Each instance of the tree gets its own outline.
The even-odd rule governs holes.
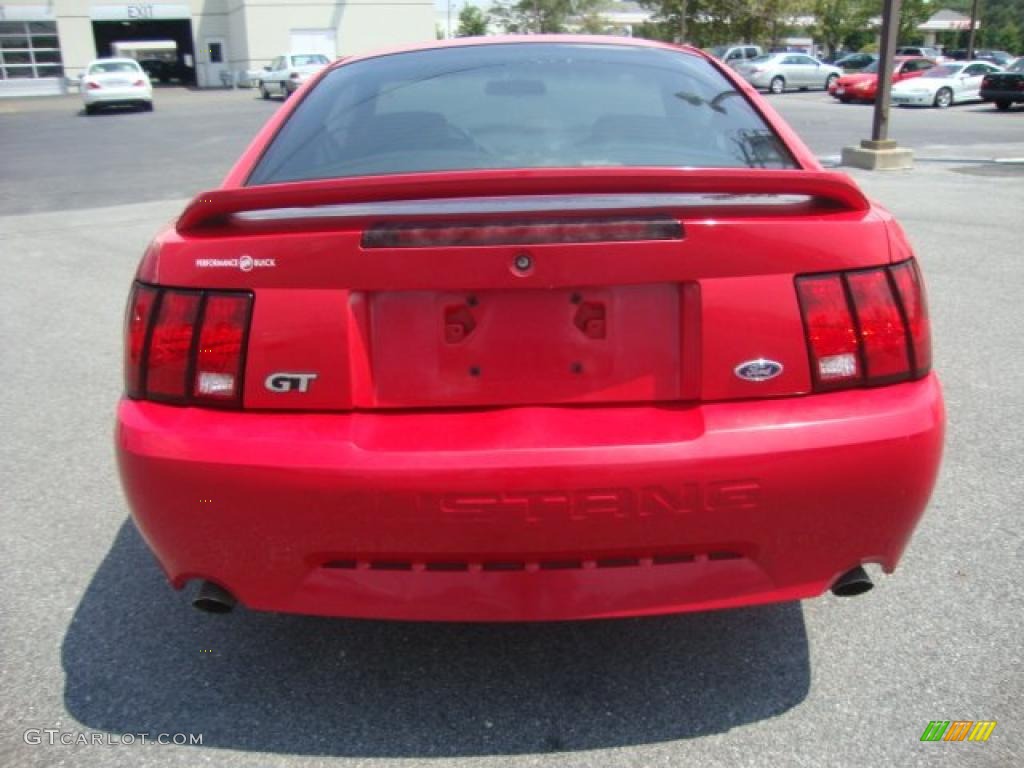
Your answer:
[[[917,26],[927,20],[935,10],[928,0],[902,0],[900,15],[898,44],[914,44],[923,42],[923,34],[917,30]]]
[[[478,6],[467,4],[462,9],[459,14],[459,24],[456,36],[460,37],[475,36],[482,36],[487,34],[489,17]]]
[[[494,17],[508,33],[558,33],[565,32],[567,28],[566,22],[571,17],[581,17],[585,19],[594,14],[601,4],[601,0],[500,0],[491,8]]]
[[[880,12],[880,3],[869,0],[815,0],[814,13],[817,19],[817,27],[818,35],[830,53],[834,53],[847,38],[859,33],[868,26],[869,20]]]
[[[654,20],[637,28],[634,32],[642,36],[685,42],[703,47],[719,44],[743,42],[758,43],[773,43],[794,31],[793,19],[808,13],[816,0],[638,0],[641,4],[654,11]]]

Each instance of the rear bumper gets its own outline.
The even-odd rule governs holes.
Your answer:
[[[194,577],[216,581],[253,609],[341,616],[436,620],[546,620],[622,616],[723,608],[815,596],[852,566],[873,561],[893,571],[929,498],[940,462],[944,419],[939,381],[933,377],[874,390],[774,400],[710,404],[699,407],[526,408],[444,413],[267,414],[216,412],[124,400],[119,405],[116,442],[122,481],[136,522],[172,583],[179,588]]]
[[[89,106],[127,103],[152,102],[152,90],[148,88],[119,88],[117,89],[102,89],[93,91],[87,90],[82,93],[83,103]]]
[[[1008,101],[1012,103],[1024,102],[1024,91],[1020,90],[980,89],[980,99],[987,101]]]

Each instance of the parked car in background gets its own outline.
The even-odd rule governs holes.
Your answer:
[[[829,90],[830,95],[845,103],[856,101],[873,102],[876,97],[878,86],[878,74],[879,64],[877,61],[859,73],[845,74],[833,83]],[[894,62],[892,82],[896,83],[917,77],[936,66],[936,62],[930,59],[917,57],[896,57]]]
[[[749,61],[738,64],[735,70],[755,88],[767,90],[771,93],[778,94],[788,89],[802,89],[821,88],[827,90],[844,73],[839,67],[826,64],[806,54],[779,53],[763,55]]]
[[[733,45],[722,45],[713,47],[709,49],[705,49],[706,52],[722,61],[733,68],[741,62],[750,60],[763,54],[763,50],[760,46],[745,44],[737,44]]]
[[[930,69],[919,77],[895,84],[892,90],[892,103],[901,106],[930,106],[945,108],[957,103],[980,100],[980,86],[985,75],[1000,71],[999,67],[988,62],[978,61],[969,62],[948,62]]]
[[[1005,51],[982,49],[975,49],[973,60],[990,62],[1000,67],[1005,67],[1014,61],[1014,56]],[[965,48],[947,51],[946,55],[951,59],[957,61],[965,61],[968,57],[968,52]]]
[[[896,49],[894,56],[927,58],[937,62],[941,61],[944,58],[942,53],[937,47],[923,46],[901,46]]]
[[[866,562],[892,573],[926,507],[940,464],[945,420],[941,387],[931,368],[930,330],[921,272],[902,228],[845,174],[825,170],[799,136],[758,96],[742,96],[740,77],[695,49],[627,38],[534,35],[514,39],[441,41],[336,62],[304,95],[278,108],[219,188],[201,193],[146,249],[130,291],[125,328],[125,387],[114,432],[121,479],[135,522],[175,588],[199,580],[196,607],[223,613],[237,602],[255,610],[384,619],[478,621],[594,619],[730,608],[869,590]]]
[[[858,72],[863,71],[872,64],[878,60],[878,55],[870,53],[855,53],[842,56],[830,63],[840,68],[846,73]]]
[[[287,54],[275,58],[270,65],[265,68],[257,84],[261,95],[265,99],[269,99],[273,95],[280,95],[286,97],[292,93],[308,79],[328,65],[330,61],[325,54]]]
[[[149,111],[153,110],[152,85],[148,75],[134,59],[124,58],[107,58],[92,61],[87,67],[80,81],[80,90],[86,113],[90,115],[95,114],[101,107],[134,105]]]
[[[994,102],[996,107],[1001,110],[1009,110],[1014,103],[1024,103],[1024,56],[1013,62],[1005,71],[984,75],[979,93],[981,99]]]

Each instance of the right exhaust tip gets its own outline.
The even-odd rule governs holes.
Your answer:
[[[874,586],[872,581],[861,565],[857,566],[839,577],[833,585],[831,589],[832,593],[839,597],[849,597],[861,595],[871,590]]]
[[[237,603],[236,598],[229,592],[215,583],[208,581],[203,581],[197,594],[193,601],[193,607],[205,613],[218,614],[225,614],[231,612]]]

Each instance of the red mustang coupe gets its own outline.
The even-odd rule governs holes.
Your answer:
[[[892,572],[927,504],[941,459],[944,414],[939,382],[931,370],[929,326],[921,274],[901,227],[844,175],[827,171],[780,117],[731,70],[694,49],[616,38],[538,36],[455,41],[346,59],[327,68],[277,111],[219,188],[199,194],[145,252],[129,297],[125,343],[125,394],[118,407],[116,443],[123,485],[137,525],[175,588],[199,580],[198,607],[223,612],[238,602],[252,609],[338,616],[428,620],[557,620],[704,610],[866,591],[865,563]]]
[[[861,71],[843,76],[830,85],[828,93],[846,104],[853,101],[872,102],[876,99],[878,84],[878,60]],[[893,78],[894,83],[920,76],[926,71],[936,66],[936,61],[921,57],[896,57],[894,61]]]

